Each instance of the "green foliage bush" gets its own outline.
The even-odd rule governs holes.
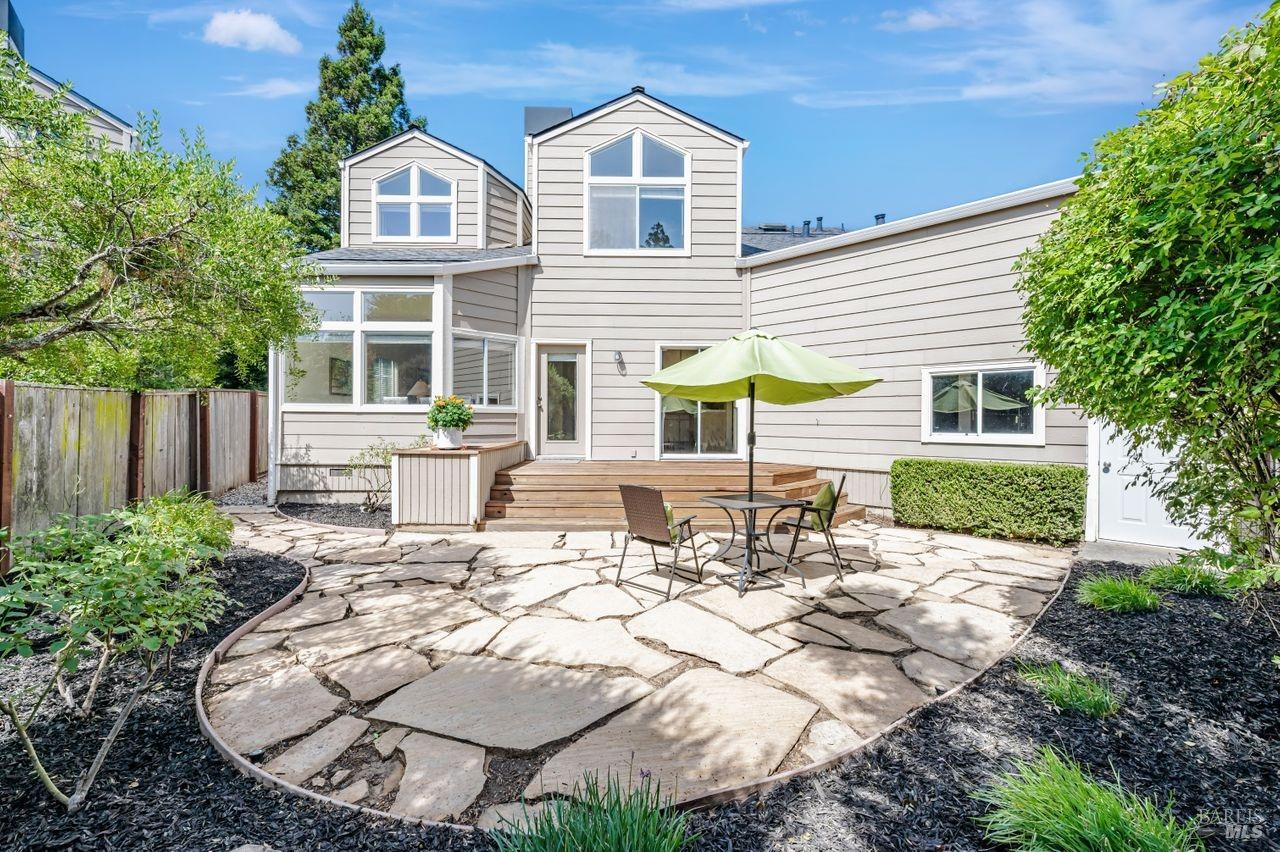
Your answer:
[[[689,834],[686,814],[671,807],[651,778],[643,773],[639,783],[628,789],[613,775],[602,788],[596,776],[588,774],[582,784],[575,784],[571,799],[555,799],[538,814],[511,823],[493,833],[499,852],[676,852],[697,839]]]
[[[1135,579],[1110,575],[1099,575],[1082,580],[1077,590],[1077,598],[1080,602],[1107,612],[1124,613],[1153,611],[1159,608],[1162,602],[1159,594],[1140,581]]]
[[[986,536],[1031,540],[1059,544],[1080,540],[1083,534],[1087,474],[1083,468],[1063,465],[1041,465],[910,458],[895,459],[890,470],[890,488],[895,520],[904,525],[943,529]]]
[[[1181,561],[1152,567],[1142,573],[1141,580],[1151,587],[1183,594],[1229,597],[1233,594],[1227,584],[1226,576],[1203,565],[1188,561]]]
[[[1013,772],[1003,775],[994,784],[977,792],[974,796],[994,807],[979,819],[989,841],[1016,849],[1040,852],[1116,852],[1132,850],[1139,852],[1183,852],[1205,848],[1196,833],[1197,823],[1180,821],[1173,815],[1170,803],[1163,806],[1127,791],[1118,783],[1097,782],[1072,760],[1062,757],[1050,747],[1044,747],[1035,761],[1017,761]]]
[[[98,516],[62,517],[49,528],[13,541],[11,548],[13,566],[0,589],[0,659],[47,654],[52,659],[52,677],[25,713],[19,710],[20,698],[10,695],[0,696],[0,708],[14,727],[40,780],[53,797],[73,811],[81,807],[105,756],[140,696],[146,691],[169,650],[221,614],[227,602],[208,563],[229,548],[231,522],[202,496],[176,492]],[[71,710],[82,716],[90,716],[99,686],[113,665],[125,657],[138,660],[140,673],[109,734],[104,739],[92,767],[78,779],[70,796],[63,792],[44,769],[28,731],[46,697],[55,690]],[[81,698],[68,678],[88,663],[95,666]]]
[[[1108,685],[1082,674],[1069,671],[1056,661],[1048,664],[1020,663],[1019,672],[1023,678],[1036,687],[1045,700],[1062,709],[1077,712],[1096,718],[1108,716],[1118,711],[1121,702]]]

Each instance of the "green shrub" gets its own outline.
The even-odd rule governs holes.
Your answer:
[[[1119,709],[1121,702],[1107,684],[1095,680],[1085,675],[1068,671],[1057,662],[1046,664],[1023,663],[1019,665],[1020,675],[1035,687],[1045,699],[1061,709],[1074,711],[1096,718],[1112,715]]]
[[[1225,576],[1201,564],[1189,561],[1180,561],[1174,563],[1154,566],[1146,570],[1141,576],[1141,580],[1151,587],[1184,594],[1226,597],[1232,596]]]
[[[936,528],[985,536],[1031,540],[1063,545],[1083,537],[1087,473],[1083,468],[1064,465],[1042,465],[907,458],[895,459],[890,470],[890,488],[895,521],[910,526]]]
[[[81,808],[106,755],[124,727],[124,723],[167,659],[168,651],[221,614],[227,601],[207,563],[229,547],[230,521],[220,515],[207,498],[177,492],[97,516],[63,517],[49,528],[13,541],[13,566],[0,590],[0,659],[47,654],[51,657],[50,678],[30,707],[20,711],[17,696],[0,695],[0,712],[7,716],[39,778],[51,795],[73,812]],[[99,687],[114,665],[126,657],[139,661],[132,691],[120,708],[112,708],[117,720],[99,746],[93,765],[78,777],[68,795],[43,767],[29,732],[46,697],[55,691],[71,710],[87,718],[92,712]],[[93,670],[80,696],[68,678],[89,664]]]
[[[602,790],[595,775],[587,775],[581,785],[575,784],[571,800],[555,799],[543,810],[530,818],[507,824],[493,834],[500,852],[663,852],[674,852],[693,842],[697,837],[689,834],[686,814],[671,807],[661,795],[659,786],[644,772],[640,781],[628,791],[616,777],[610,777]]]
[[[1140,852],[1178,852],[1204,849],[1196,834],[1196,821],[1182,822],[1173,815],[1170,803],[1163,806],[1125,790],[1119,783],[1097,782],[1077,764],[1046,746],[1034,762],[1016,762],[1014,771],[999,778],[993,785],[977,792],[974,796],[994,807],[980,819],[989,841],[1018,849],[1045,852],[1113,852],[1136,850]]]
[[[1080,602],[1104,611],[1122,613],[1153,611],[1159,608],[1162,602],[1158,594],[1138,580],[1110,575],[1099,575],[1082,580],[1077,591],[1077,598]]]

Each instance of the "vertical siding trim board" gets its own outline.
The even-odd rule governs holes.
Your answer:
[[[488,209],[490,204],[488,178],[488,170],[481,164],[477,167],[478,195],[480,200],[478,207],[477,248],[487,248],[488,242]]]
[[[440,389],[434,394],[447,396],[452,393],[452,377],[451,372],[452,348],[453,300],[454,275],[444,275],[436,277],[435,303],[433,307],[433,346],[432,357],[433,383]]]

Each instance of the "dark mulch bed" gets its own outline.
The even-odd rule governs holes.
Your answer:
[[[171,673],[136,708],[92,789],[87,809],[71,817],[46,794],[31,772],[25,755],[9,727],[0,730],[0,849],[229,849],[247,843],[264,843],[278,850],[397,849],[483,849],[484,836],[371,819],[262,788],[235,770],[200,734],[194,708],[194,685],[203,658],[227,633],[290,591],[301,579],[302,569],[290,561],[238,549],[229,555],[219,572],[228,594],[237,601],[209,631],[178,648]],[[61,700],[50,700],[35,732],[48,769],[67,780],[88,764],[128,690],[118,671],[98,699],[98,716],[84,723],[63,712]],[[0,690],[6,695],[44,681],[46,667],[35,659],[0,667]]]
[[[1130,574],[1140,569],[1115,564],[1078,563],[1065,591],[1017,653],[1025,659],[1073,661],[1106,678],[1124,695],[1124,708],[1110,719],[1098,720],[1055,711],[1017,676],[1015,662],[1005,660],[955,697],[926,708],[913,721],[830,772],[784,785],[758,799],[723,807],[694,819],[704,848],[825,850],[936,849],[958,850],[986,848],[975,820],[984,807],[968,795],[1008,768],[1012,758],[1030,758],[1041,744],[1053,745],[1105,778],[1117,777],[1131,790],[1162,799],[1173,795],[1178,816],[1204,815],[1209,848],[1280,848],[1280,672],[1271,661],[1280,643],[1264,618],[1239,605],[1217,599],[1168,595],[1168,605],[1153,614],[1107,615],[1077,603],[1073,594],[1081,577],[1104,570]],[[1224,837],[1223,822],[1261,822],[1266,838],[1243,844]],[[1269,593],[1266,603],[1272,614],[1280,608],[1280,595]]]
[[[390,529],[390,508],[384,508],[371,513],[363,512],[357,504],[317,504],[283,503],[277,505],[277,509],[283,514],[300,520],[338,526],[383,529]]]

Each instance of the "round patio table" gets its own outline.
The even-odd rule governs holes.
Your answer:
[[[723,582],[736,583],[740,598],[744,595],[748,585],[777,588],[782,584],[777,581],[766,581],[756,575],[759,562],[759,540],[763,540],[763,546],[768,552],[781,561],[784,569],[793,567],[789,561],[776,552],[769,538],[769,531],[778,515],[785,510],[806,505],[804,500],[757,494],[734,494],[714,496],[702,496],[700,500],[723,510],[729,518],[731,525],[731,535],[711,558],[715,562],[732,549],[740,534],[743,539],[743,557],[741,566],[736,574],[724,574],[718,575]],[[756,524],[758,513],[773,511],[763,530],[758,529]],[[741,534],[734,518],[734,512],[741,513],[744,521]]]

